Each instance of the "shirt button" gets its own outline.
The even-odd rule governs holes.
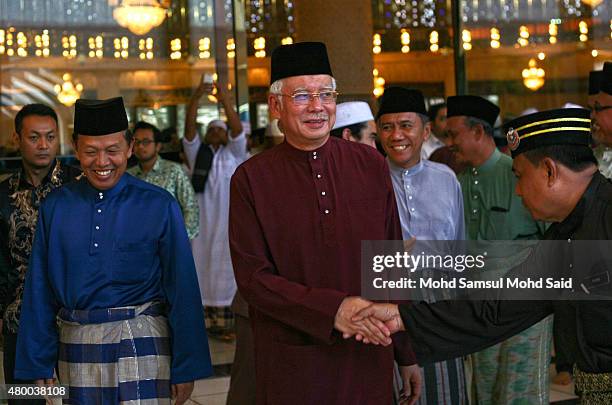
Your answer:
[[[316,154],[313,158],[314,159],[316,160],[317,158]]]
[[[315,150],[313,153],[313,156],[316,156],[317,154],[317,153]]]
[[[476,185],[478,185],[479,181],[477,180],[475,180],[474,183]]]
[[[97,212],[100,213],[103,211],[101,209],[97,209]]]
[[[330,212],[330,211],[326,209],[324,212],[325,214],[329,214]]]
[[[571,262],[569,265],[570,270],[571,269],[573,268],[573,264]]]
[[[411,208],[411,211],[414,212],[415,210],[415,208]]]
[[[95,229],[98,230],[101,228],[99,226],[95,226]]]
[[[414,198],[411,196],[408,197],[410,201],[411,200]]]
[[[317,177],[319,180],[322,176],[319,174],[317,174]]]
[[[474,175],[478,175],[478,171],[474,169],[473,172]]]
[[[569,243],[571,243],[571,238],[568,238],[567,241]]]
[[[94,243],[94,247],[96,247],[97,249],[98,245],[97,243],[96,243]]]
[[[472,213],[473,211],[473,214],[477,214],[478,210],[477,209],[473,209]]]
[[[326,195],[326,192],[321,192],[321,195],[324,196]]]
[[[103,195],[100,195],[99,198],[102,199],[104,198]]]
[[[473,195],[473,199],[477,200],[478,199],[478,195]]]

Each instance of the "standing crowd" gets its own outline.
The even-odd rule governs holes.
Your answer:
[[[367,102],[353,101],[336,104],[338,91],[324,43],[306,42],[280,46],[273,52],[268,103],[273,123],[259,139],[249,138],[225,86],[201,82],[188,103],[184,133],[172,162],[163,154],[165,133],[149,123],[137,122],[130,130],[122,97],[75,102],[73,143],[81,170],[62,164],[56,156],[59,139],[57,114],[43,104],[26,105],[16,114],[13,138],[21,152],[21,169],[0,182],[0,308],[4,350],[4,375],[7,384],[67,384],[70,404],[186,403],[196,382],[213,374],[207,337],[237,342],[228,405],[343,404],[549,404],[549,367],[553,343],[559,384],[574,381],[583,405],[612,404],[612,301],[582,301],[578,294],[565,301],[507,301],[491,295],[470,301],[450,301],[444,296],[426,296],[419,302],[372,302],[362,297],[361,244],[364,240],[486,241],[549,240],[610,240],[612,231],[612,99],[612,62],[590,75],[588,109],[574,107],[529,113],[499,125],[501,109],[490,101],[476,95],[458,95],[430,107],[419,90],[388,86],[373,113]],[[610,296],[610,269],[573,269],[574,255],[560,251],[560,274],[585,281],[607,275],[608,282],[595,285],[604,296]],[[199,99],[214,93],[228,120],[212,120],[200,137],[196,122]],[[127,169],[132,154],[138,163]]]

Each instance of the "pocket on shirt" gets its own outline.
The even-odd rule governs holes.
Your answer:
[[[449,221],[433,220],[417,221],[413,224],[411,223],[408,228],[409,232],[419,240],[423,241],[426,240],[452,240],[454,235],[451,234],[451,230],[450,217]]]
[[[141,241],[137,242],[127,241],[115,241],[113,245],[113,254],[111,274],[112,280],[122,284],[127,284],[144,282],[152,276],[153,272],[153,266],[157,259],[157,249],[158,245],[157,241]]]

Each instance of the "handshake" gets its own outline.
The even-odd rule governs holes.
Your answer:
[[[358,341],[369,344],[388,346],[392,343],[390,336],[394,333],[404,329],[404,327],[397,304],[381,303],[374,303],[359,297],[347,297],[342,302],[336,314],[334,325],[335,329],[341,332],[344,338],[347,339],[354,337]]]

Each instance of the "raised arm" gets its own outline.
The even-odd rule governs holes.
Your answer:
[[[233,139],[238,136],[242,133],[243,129],[239,116],[234,107],[233,98],[231,94],[224,85],[220,84],[216,86],[217,90],[217,94],[215,96],[222,105],[226,114],[230,131],[230,135]]]
[[[197,126],[196,120],[197,118],[197,111],[201,97],[205,94],[212,92],[213,85],[200,82],[199,86],[195,89],[189,102],[187,109],[185,120],[185,130],[184,135],[185,139],[189,141],[193,141],[197,134],[196,128]]]

